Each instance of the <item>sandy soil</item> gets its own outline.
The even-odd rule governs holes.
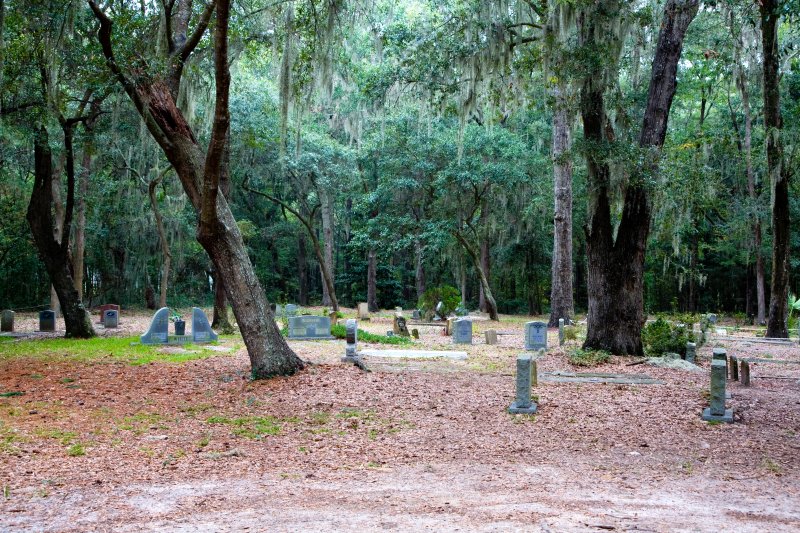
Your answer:
[[[70,354],[51,359],[3,358],[0,343],[0,391],[23,390],[25,395],[0,399],[0,530],[73,531],[267,531],[373,530],[580,531],[588,530],[703,531],[800,531],[800,365],[754,363],[751,388],[729,381],[736,424],[710,426],[698,417],[707,402],[708,374],[628,365],[631,359],[619,358],[591,371],[648,374],[664,381],[665,385],[630,385],[542,383],[535,390],[541,411],[534,417],[506,414],[514,394],[514,359],[522,348],[523,317],[504,317],[500,325],[476,320],[474,346],[457,345],[471,355],[467,361],[413,362],[368,361],[370,374],[340,363],[344,341],[290,342],[298,353],[313,364],[297,376],[257,382],[248,380],[248,359],[243,350],[180,364],[126,365],[109,358],[89,364],[70,361]],[[731,355],[800,361],[799,347],[724,342]],[[454,349],[437,327],[423,327],[416,348]],[[107,334],[135,335],[147,329],[148,316],[123,311],[121,329]],[[575,370],[557,346],[540,362],[540,371]],[[360,327],[378,333],[392,328],[388,313]],[[482,331],[492,326],[505,333],[497,346],[485,346]],[[77,441],[85,446],[85,456],[70,456],[67,449]],[[35,326],[35,317],[18,316],[18,329]],[[713,341],[699,352],[706,370]],[[242,345],[230,337],[222,346]]]

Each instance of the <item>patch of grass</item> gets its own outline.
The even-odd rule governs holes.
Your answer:
[[[10,391],[8,392],[0,393],[0,397],[12,397],[21,396],[25,394],[24,392],[20,391]]]
[[[274,417],[248,417],[230,418],[219,416],[212,416],[205,421],[210,424],[232,426],[232,432],[234,435],[252,439],[259,440],[267,436],[279,434],[281,429],[279,424],[280,420]]]
[[[377,343],[393,345],[401,345],[412,344],[412,340],[407,337],[397,336],[387,337],[389,336],[375,334],[359,329],[358,330],[358,340],[361,341],[371,343]],[[331,327],[331,334],[338,339],[346,339],[346,327],[340,323]]]
[[[200,440],[198,443],[198,447],[202,449],[206,447],[210,442],[210,436],[209,434],[205,434]]]
[[[141,365],[153,362],[180,363],[192,360],[234,354],[238,346],[234,346],[232,352],[221,352],[209,349],[207,347],[190,344],[179,345],[184,349],[195,353],[164,353],[160,351],[165,345],[143,345],[139,343],[139,337],[108,337],[100,336],[90,339],[72,339],[60,338],[15,340],[15,342],[0,343],[0,361],[17,358],[32,358],[50,360],[66,357],[79,362],[115,362],[122,361],[132,365]],[[35,379],[42,378],[31,375]]]
[[[782,472],[782,469],[780,465],[768,457],[764,457],[762,461],[762,466],[769,471],[779,476]]]
[[[576,348],[569,351],[569,359],[570,363],[576,366],[589,367],[597,366],[609,362],[611,358],[611,354],[609,352],[601,350],[585,350],[580,348]]]
[[[528,422],[533,424],[536,420],[536,414],[516,414],[512,415],[511,414],[513,423],[518,424],[522,424]]]
[[[36,435],[43,438],[58,439],[64,446],[72,444],[78,434],[72,431],[67,431],[59,429],[52,429],[40,428],[36,430]]]
[[[133,415],[124,417],[118,426],[120,430],[132,431],[138,435],[143,433],[151,427],[155,426],[159,429],[165,429],[168,427],[163,422],[165,417],[157,413],[149,412],[140,412]]]
[[[19,436],[16,430],[7,426],[4,422],[0,420],[0,453],[17,456],[21,455],[21,450],[14,444],[16,443],[24,441],[25,439]]]
[[[74,457],[84,456],[86,453],[83,443],[74,443],[68,448],[67,453],[69,456]]]

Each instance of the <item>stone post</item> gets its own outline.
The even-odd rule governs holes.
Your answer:
[[[739,374],[738,357],[734,356],[730,356],[730,369],[731,379],[734,381],[739,381]]]
[[[559,346],[563,346],[564,342],[564,330],[565,322],[563,318],[560,318],[558,322],[559,334]]]
[[[696,359],[696,343],[691,342],[687,342],[686,347],[686,361],[691,363],[695,363]]]
[[[743,359],[740,363],[741,378],[740,381],[743,386],[750,386],[750,366],[747,360]]]
[[[342,359],[342,362],[354,362],[358,356],[357,351],[357,320],[353,319],[348,319],[345,324],[346,330],[346,351],[345,355]]]
[[[490,329],[485,331],[485,336],[486,344],[489,345],[496,345],[498,341],[497,333],[495,329]]]
[[[703,420],[729,423],[733,421],[733,410],[725,408],[725,394],[727,373],[726,366],[726,362],[721,359],[713,359],[711,367],[711,381],[710,390],[711,396],[710,407],[703,410],[701,417]]]
[[[530,354],[520,354],[517,358],[516,393],[516,399],[508,409],[509,413],[516,414],[534,414],[537,410],[537,405],[531,399],[531,388],[533,372],[535,365]]]
[[[728,362],[727,353],[725,349],[721,348],[714,348],[712,352],[712,363],[716,360],[720,360],[725,362],[726,370],[726,379],[728,375]]]

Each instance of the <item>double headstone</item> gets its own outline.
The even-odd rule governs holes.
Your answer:
[[[192,312],[192,338],[193,342],[201,342],[218,341],[218,335],[213,331],[206,315],[200,308],[193,307]]]
[[[532,359],[531,354],[526,353],[518,355],[516,363],[517,367],[516,384],[516,399],[508,409],[509,413],[516,414],[534,414],[537,410],[537,405],[531,400],[531,387],[534,375],[536,371],[536,362]]]
[[[107,309],[102,312],[102,323],[105,328],[117,328],[118,326],[119,312],[114,309]]]
[[[487,345],[496,345],[498,341],[497,331],[493,329],[490,329],[485,331],[485,340]]]
[[[472,344],[472,321],[464,318],[453,321],[453,344]]]
[[[139,337],[142,344],[161,344],[169,342],[169,307],[163,307],[156,312],[153,317],[149,328],[147,332]]]
[[[305,316],[299,316],[289,317],[289,334],[287,338],[297,340],[332,339],[330,318],[326,317],[314,316],[307,315]]]
[[[357,320],[353,319],[347,319],[345,324],[346,330],[346,350],[345,355],[342,359],[343,362],[354,362],[357,356]]]
[[[686,358],[685,356],[686,361],[691,363],[695,363],[696,357],[696,344],[692,342],[687,342],[686,347]]]
[[[370,320],[370,316],[369,307],[367,303],[358,303],[357,310],[357,315],[359,320]]]
[[[119,305],[115,304],[104,304],[99,307],[99,322],[104,325],[104,314],[106,310],[115,310],[118,318],[121,310]]]
[[[4,310],[0,316],[0,332],[14,332],[14,319],[15,315],[14,311],[10,310]]]
[[[393,320],[393,332],[397,335],[405,337],[411,336],[407,327],[406,320],[400,313],[396,313]]]
[[[703,410],[701,417],[703,420],[719,422],[733,422],[733,414],[732,409],[726,409],[725,404],[725,395],[727,373],[725,360],[720,359],[713,359],[711,367],[711,384],[710,388],[711,398],[710,407]]]
[[[533,321],[525,323],[525,351],[535,351],[541,349],[547,350],[547,327],[546,323],[538,321]]]
[[[46,332],[51,332],[55,331],[56,313],[52,310],[44,310],[39,313],[39,331]]]

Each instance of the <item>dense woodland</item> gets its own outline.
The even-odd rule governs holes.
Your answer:
[[[787,336],[787,298],[799,291],[800,237],[793,222],[800,219],[797,178],[800,119],[800,4],[789,0],[665,1],[365,0],[244,0],[0,1],[0,211],[0,308],[41,309],[60,299],[65,317],[101,303],[156,307],[230,302],[252,357],[257,343],[285,353],[266,311],[269,302],[330,306],[415,307],[424,290],[449,285],[459,290],[466,308],[498,313],[589,315],[588,345],[623,353],[641,353],[639,334],[645,313],[725,311],[768,325],[771,336]]]

